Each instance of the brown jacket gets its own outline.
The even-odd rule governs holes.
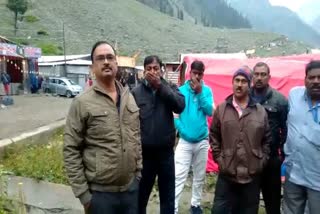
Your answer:
[[[269,157],[270,148],[270,144],[272,140],[266,111],[260,104],[256,104],[251,100],[240,118],[232,103],[233,97],[231,94],[224,103],[220,104],[215,111],[213,121],[210,130],[210,144],[212,148],[214,160],[218,163],[221,174],[238,183],[249,183],[256,175],[260,174]]]
[[[96,85],[92,87],[78,97],[75,98],[70,108],[66,123],[64,139],[64,146],[63,150],[65,166],[69,181],[76,197],[84,204],[91,200],[91,195],[90,190],[114,192],[119,192],[126,191],[135,178],[141,176],[142,162],[140,135],[139,110],[128,88],[124,88],[117,82],[117,88],[120,95],[120,107],[116,105],[103,89]]]

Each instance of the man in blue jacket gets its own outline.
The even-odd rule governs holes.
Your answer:
[[[305,213],[306,203],[310,214],[318,214],[320,211],[320,142],[319,138],[320,136],[320,61],[316,60],[307,64],[305,71],[305,87],[294,87],[289,93],[289,110],[287,122],[288,124],[288,134],[286,142],[284,146],[285,154],[286,179],[284,186],[284,213],[289,214],[301,214]]]
[[[180,87],[180,91],[185,97],[185,109],[180,115],[175,117],[175,126],[179,133],[180,137],[175,153],[175,160],[176,178],[175,185],[176,189],[175,206],[175,213],[178,213],[179,200],[191,165],[193,169],[193,181],[191,205],[190,210],[192,214],[202,213],[200,206],[202,191],[205,175],[205,171],[207,160],[209,144],[208,143],[208,133],[207,116],[212,116],[214,104],[212,92],[210,88],[203,83],[203,78],[205,67],[202,61],[195,61],[191,64],[190,79],[185,84]]]

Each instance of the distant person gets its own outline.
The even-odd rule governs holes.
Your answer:
[[[42,86],[43,80],[42,74],[41,76],[38,72],[37,74],[38,80],[38,90],[40,90]]]
[[[206,167],[209,147],[207,117],[212,116],[214,104],[212,90],[204,83],[203,78],[205,70],[205,67],[202,61],[195,61],[191,63],[190,78],[186,83],[179,88],[180,92],[185,96],[185,100],[186,106],[183,112],[176,116],[175,121],[176,128],[180,136],[178,144],[175,151],[175,161],[176,179],[175,184],[176,188],[175,207],[175,213],[178,213],[179,202],[191,165],[193,174],[192,194],[190,210],[190,214],[201,214],[202,212],[201,204],[202,194],[202,190],[205,179],[206,171]]]
[[[6,95],[8,96],[10,93],[10,86],[11,80],[10,76],[7,72],[3,71],[1,71],[0,78],[4,88],[5,94]]]
[[[3,96],[5,96],[6,95],[4,87],[4,84],[2,82],[2,78],[0,78],[0,108],[4,108],[6,107],[2,104],[3,102]]]
[[[285,144],[285,157],[286,177],[284,187],[284,214],[304,214],[306,205],[310,214],[316,214],[320,213],[320,61],[316,60],[307,64],[305,71],[305,87],[296,87],[290,90],[289,95],[289,110],[287,122],[288,124],[288,133],[287,140]]]
[[[90,88],[93,84],[93,81],[91,77],[89,77],[88,80],[88,85]]]
[[[267,114],[263,106],[257,103],[249,96],[251,79],[251,74],[241,68],[234,73],[232,81],[233,87],[233,94],[226,98],[226,101],[220,104],[215,110],[212,123],[210,129],[210,143],[212,148],[214,160],[219,164],[219,173],[214,196],[212,214],[257,214],[259,209],[260,189],[260,184],[262,172],[268,161],[270,149],[270,145],[272,140]]]
[[[134,97],[140,110],[140,116],[143,162],[142,178],[140,183],[139,202],[139,214],[145,214],[150,195],[157,177],[160,201],[160,214],[174,214],[175,183],[174,147],[175,143],[175,132],[173,112],[178,114],[182,112],[185,106],[185,99],[178,89],[176,85],[167,82],[163,77],[162,67],[163,63],[157,55],[147,56],[144,60],[144,80],[136,87],[132,91]]]
[[[86,90],[90,88],[91,86],[92,88],[93,82],[93,81],[90,75],[87,80],[85,88]]]
[[[30,90],[32,94],[33,94],[37,93],[38,89],[38,78],[36,74],[32,73],[29,74],[30,81],[31,85],[30,83]]]
[[[123,87],[115,78],[118,68],[116,53],[115,49],[108,43],[103,40],[94,44],[91,53],[91,57],[92,63],[91,68],[96,78],[96,83],[89,89],[75,98],[71,105],[67,119],[64,137],[64,141],[63,152],[66,171],[70,184],[75,195],[83,205],[86,213],[93,214],[138,214],[138,198],[139,182],[141,178],[142,163],[140,131],[139,113],[139,109],[132,95],[127,87]]]
[[[261,104],[266,110],[272,135],[272,142],[270,146],[271,151],[269,160],[266,167],[262,173],[261,188],[267,214],[280,214],[281,206],[281,166],[284,159],[283,146],[286,140],[287,132],[287,126],[288,100],[279,92],[268,84],[271,78],[269,66],[263,62],[258,62],[253,69],[253,85],[251,92],[252,99],[256,102]]]

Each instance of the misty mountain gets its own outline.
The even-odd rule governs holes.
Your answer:
[[[228,4],[237,10],[248,18],[253,28],[260,31],[273,32],[285,35],[292,39],[296,40],[303,41],[312,45],[316,46],[320,46],[320,34],[307,24],[294,12],[285,7],[273,6],[270,4],[268,0],[225,0]]]
[[[313,21],[312,26],[312,27],[320,33],[320,15]]]
[[[224,0],[182,0],[136,0],[147,5],[159,11],[182,20],[186,20],[194,22],[196,24],[201,24],[208,27],[228,28],[232,29],[247,28],[251,28],[250,22],[240,13],[236,10],[230,6],[226,4]]]
[[[297,13],[306,23],[313,27],[314,30],[318,31],[319,34],[320,32],[320,22],[319,24],[320,18],[320,1],[316,0],[308,0],[300,7]]]
[[[311,25],[313,24],[316,19],[320,16],[320,1],[318,0],[307,0],[299,9],[297,12],[300,17],[307,23]]]

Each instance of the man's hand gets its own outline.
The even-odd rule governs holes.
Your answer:
[[[197,78],[192,78],[190,82],[190,83],[191,88],[196,92],[194,93],[198,94],[202,92],[202,86],[200,80],[199,82]]]
[[[145,78],[153,89],[159,89],[161,85],[161,81],[160,76],[157,75],[153,73],[149,72],[148,72],[145,74]]]
[[[89,214],[90,213],[89,210],[91,203],[92,202],[90,202],[86,203],[84,206],[83,204],[84,208],[85,214]]]

